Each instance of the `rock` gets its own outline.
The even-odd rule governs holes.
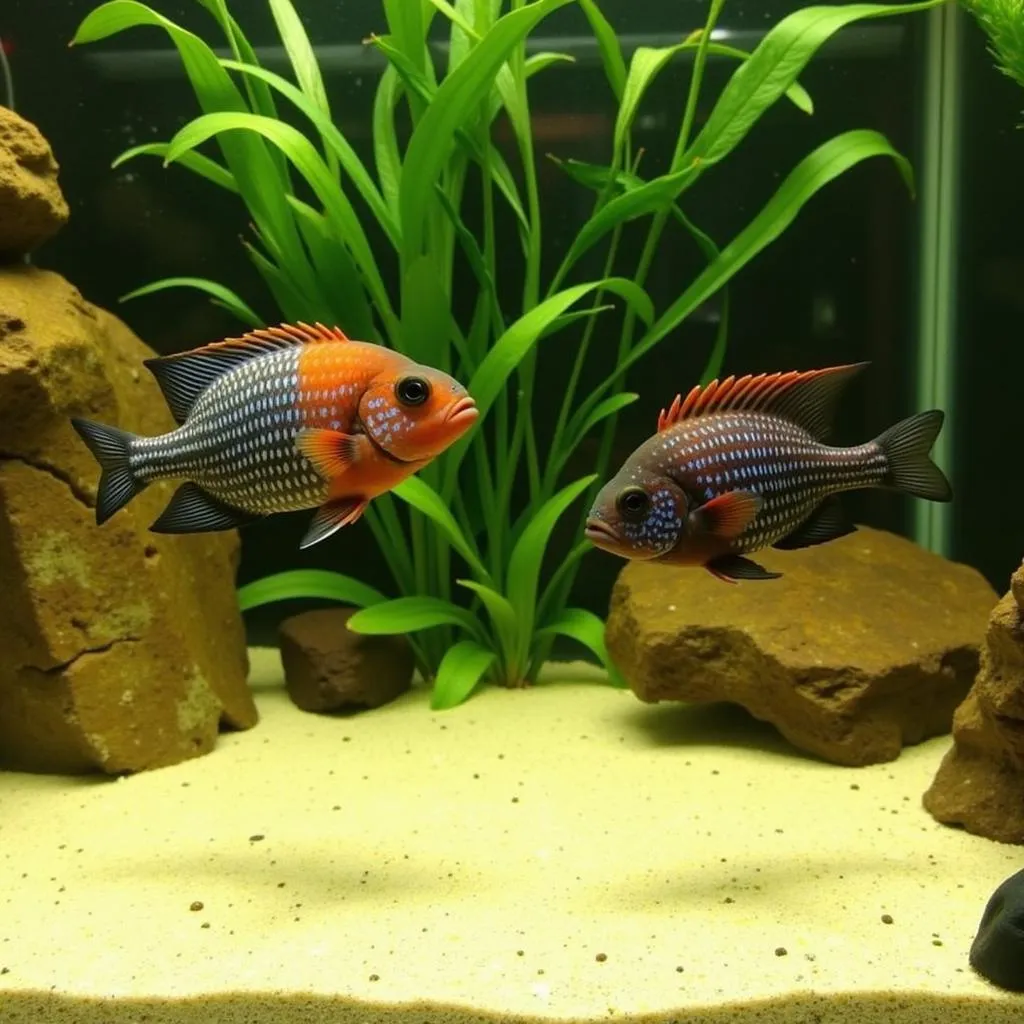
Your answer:
[[[995,890],[986,907],[978,931],[970,949],[969,960],[973,968],[986,979],[999,987],[1016,992],[1024,992],[1024,869],[1007,879]]]
[[[99,474],[95,461],[69,423],[70,415],[83,415],[145,433],[160,433],[174,425],[155,381],[141,363],[153,354],[120,320],[88,303],[58,275],[22,265],[0,270],[0,581],[0,765],[40,772],[127,772],[171,764],[212,750],[220,724],[242,729],[254,725],[258,716],[247,683],[247,653],[234,586],[240,545],[236,533],[156,536],[147,529],[173,492],[174,484],[154,484],[103,527],[96,527],[93,510]]]
[[[59,166],[47,142],[35,126],[7,108],[0,107],[0,256],[7,258],[18,257],[28,253],[56,234],[68,220],[69,210],[57,181]]]
[[[308,612],[288,618],[280,625],[280,646],[287,690],[294,703],[304,711],[323,712],[351,709],[355,707],[374,708],[393,700],[409,688],[414,669],[414,655],[405,637],[364,635],[351,632],[345,626],[355,609],[331,608]]]
[[[637,695],[644,701],[733,702],[772,724],[795,746],[833,763],[856,766],[893,760],[903,747],[949,730],[953,712],[975,678],[986,618],[997,596],[976,570],[943,559],[894,534],[864,528],[823,545],[792,551],[761,550],[756,558],[783,578],[729,585],[703,570],[635,562],[626,565],[614,585],[606,631],[607,648]]]
[[[954,746],[946,754],[934,780],[922,799],[925,807],[937,820],[1001,842],[1024,844],[1024,616],[1024,564],[1013,574],[1010,591],[1001,599],[991,615],[977,680],[961,706],[957,709],[953,723]]]

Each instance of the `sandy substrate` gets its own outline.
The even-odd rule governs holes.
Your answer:
[[[630,693],[576,681],[530,691],[487,691],[460,709],[434,715],[419,692],[378,711],[351,718],[314,717],[294,709],[282,690],[276,654],[254,655],[254,679],[263,720],[253,732],[224,736],[212,756],[114,782],[0,773],[0,1024],[391,1022],[660,1019],[686,1023],[1018,1022],[1024,1019],[1024,998],[1000,993],[970,972],[966,952],[993,887],[1021,866],[1022,852],[939,826],[919,806],[949,740],[941,738],[907,751],[896,763],[864,769],[835,768],[798,755],[766,727],[733,710],[642,705]]]

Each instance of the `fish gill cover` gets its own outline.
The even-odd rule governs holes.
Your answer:
[[[213,45],[137,0],[109,0],[86,16],[72,42],[90,44],[143,25],[160,28],[178,50],[200,112],[169,141],[136,146],[115,158],[114,166],[142,156],[158,157],[233,195],[247,210],[253,233],[242,243],[267,288],[268,319],[220,281],[178,277],[141,286],[131,298],[174,287],[199,288],[251,329],[279,320],[335,323],[351,337],[379,342],[464,380],[480,411],[478,423],[445,455],[374,503],[364,515],[394,582],[391,596],[341,573],[312,570],[282,572],[240,588],[242,608],[296,598],[326,598],[361,607],[348,626],[361,633],[410,633],[419,668],[433,684],[432,707],[452,707],[483,683],[515,685],[535,679],[556,635],[571,637],[601,660],[614,684],[622,682],[606,651],[600,618],[568,603],[579,562],[591,545],[582,536],[583,518],[607,472],[618,413],[638,397],[622,390],[628,371],[703,303],[721,291],[722,318],[702,379],[710,380],[722,366],[728,331],[728,282],[788,227],[808,200],[835,178],[870,157],[885,156],[913,189],[910,164],[880,132],[866,127],[842,132],[806,154],[742,231],[721,246],[694,222],[688,191],[733,152],[755,125],[781,99],[813,117],[813,102],[797,79],[822,45],[851,22],[921,12],[951,0],[811,6],[786,15],[750,53],[711,40],[726,0],[711,0],[703,27],[680,26],[679,42],[663,47],[639,46],[628,56],[597,0],[381,0],[381,33],[365,41],[387,60],[373,102],[372,166],[362,160],[335,122],[314,49],[291,0],[267,0],[292,71],[288,78],[263,67],[226,0],[198,0],[232,55],[218,58]],[[605,165],[538,154],[530,121],[529,79],[573,59],[558,51],[527,54],[527,39],[552,13],[574,7],[595,39],[616,117]],[[671,159],[665,167],[644,166],[631,132],[646,93],[664,67],[682,57],[692,65]],[[538,164],[547,157],[591,195],[592,209],[554,260],[543,248]],[[666,231],[683,231],[706,258],[706,266],[665,309],[656,309],[644,286]],[[551,336],[572,333],[576,357],[566,380],[539,372]],[[565,480],[572,453],[594,432],[601,438],[591,475]],[[705,67],[711,56],[736,65],[717,98],[703,96]],[[534,417],[540,378],[545,395],[561,396],[554,428],[542,436]],[[548,551],[552,532],[574,505],[579,521],[571,550]],[[593,345],[596,319],[619,311],[618,343],[605,351]],[[440,68],[426,39],[435,18],[446,20],[450,46]],[[498,278],[498,250],[515,252],[521,289]],[[515,170],[494,141],[500,114],[513,128]],[[595,249],[605,257],[602,277],[579,280],[580,260]],[[467,276],[475,296],[471,314],[460,321],[453,298]],[[646,240],[637,252],[620,245],[625,224],[646,224]],[[516,230],[503,235],[498,210],[511,211]],[[287,122],[281,108],[303,115],[305,132]],[[597,368],[601,381],[584,394],[579,384]],[[517,483],[525,487],[526,499],[512,507]],[[698,101],[711,111],[698,127]]]

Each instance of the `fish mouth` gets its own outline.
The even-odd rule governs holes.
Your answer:
[[[473,398],[468,395],[456,401],[450,409],[445,423],[461,427],[468,427],[479,417],[479,411]]]
[[[586,522],[584,532],[586,538],[599,547],[608,548],[617,548],[621,545],[621,541],[617,534],[611,526],[602,520],[591,516]]]

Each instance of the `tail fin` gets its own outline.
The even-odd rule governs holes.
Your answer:
[[[135,435],[110,426],[79,418],[72,418],[72,424],[97,460],[102,470],[98,488],[96,511],[96,524],[101,524],[122,508],[148,485],[148,481],[141,480],[135,476],[129,465],[129,459]]]
[[[898,489],[914,496],[937,502],[949,502],[952,498],[952,488],[946,477],[930,458],[930,451],[943,425],[944,413],[940,410],[929,410],[914,415],[892,426],[875,440],[882,449],[888,462],[888,473],[883,485]]]

